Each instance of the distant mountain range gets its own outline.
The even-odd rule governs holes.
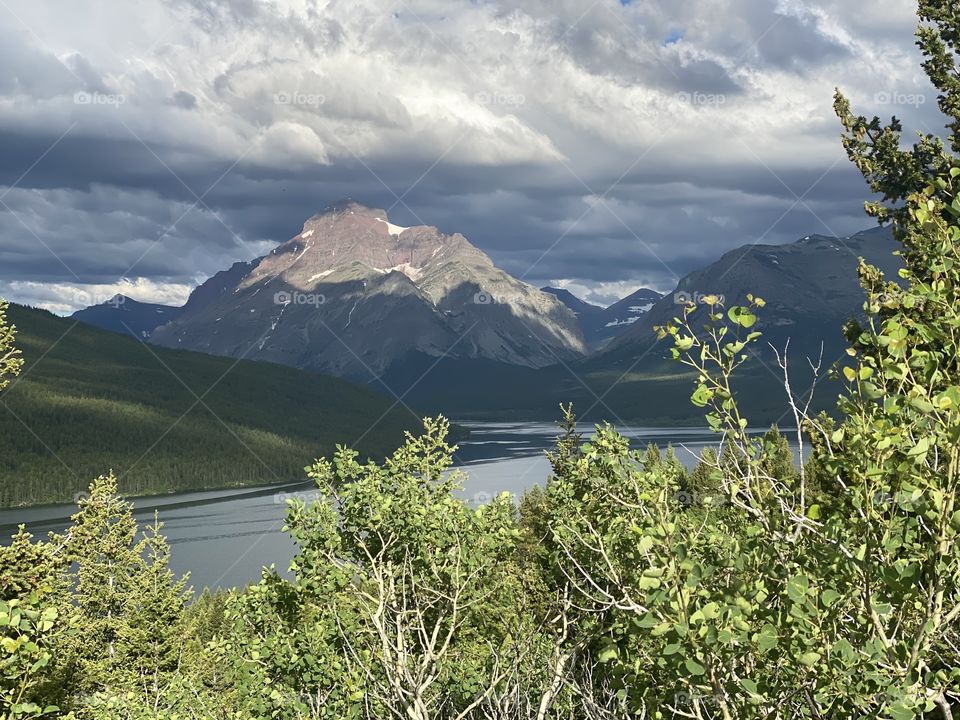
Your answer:
[[[586,358],[537,370],[474,362],[464,383],[463,369],[444,362],[429,371],[425,364],[408,373],[387,375],[390,386],[412,387],[408,399],[424,413],[443,411],[460,418],[545,420],[558,418],[558,404],[572,402],[583,420],[608,420],[654,425],[703,424],[702,414],[688,401],[697,377],[669,358],[669,341],[658,341],[654,328],[682,314],[684,303],[710,293],[724,296],[726,305],[744,303],[749,292],[767,300],[756,327],[764,333],[752,361],[742,368],[735,382],[742,408],[752,422],[785,422],[786,401],[780,372],[768,342],[781,350],[789,339],[793,389],[802,396],[810,388],[813,377],[805,358],[822,358],[822,375],[843,356],[846,345],[841,328],[848,319],[861,313],[864,299],[857,277],[858,256],[881,268],[887,277],[896,280],[901,261],[892,253],[899,247],[889,230],[877,228],[842,239],[813,235],[787,245],[747,245],[726,254],[716,262],[683,278],[674,292],[659,299],[622,333]],[[814,409],[834,409],[838,386],[822,376]],[[703,326],[703,307],[693,317],[694,328]],[[566,298],[580,313],[584,308]]]
[[[753,367],[753,388],[767,388],[756,396],[771,414],[781,403],[770,395],[772,352],[766,343],[782,348],[789,339],[795,366],[806,368],[804,357],[818,357],[822,345],[827,366],[843,352],[842,326],[864,303],[856,272],[859,256],[880,267],[891,279],[897,276],[896,244],[889,229],[876,228],[842,239],[813,234],[788,245],[746,245],[682,279],[668,296],[643,288],[606,308],[588,303],[565,290],[548,286],[539,290],[509,276],[461,235],[446,235],[431,226],[404,228],[393,225],[383,211],[344,200],[308,220],[299,234],[264,257],[223,270],[195,289],[184,308],[166,308],[123,299],[76,313],[77,319],[150,338],[151,343],[221,355],[259,359],[381,384],[427,411],[442,411],[457,417],[553,417],[558,402],[570,400],[631,421],[657,418],[672,422],[697,417],[686,401],[686,383],[675,384],[680,368],[668,359],[667,344],[657,342],[655,329],[681,313],[683,303],[710,294],[723,295],[726,305],[744,303],[749,292],[768,301],[757,326],[765,334]]]
[[[568,290],[544,286],[542,290],[555,296],[575,313],[579,322],[587,344],[592,349],[598,349],[610,340],[623,332],[651,309],[664,295],[648,288],[642,288],[622,299],[606,307],[591,304],[575,296]]]
[[[349,200],[333,204],[304,224],[300,233],[262,258],[234,264],[197,287],[182,308],[146,303],[119,294],[105,303],[77,311],[72,317],[92,325],[167,346],[229,356],[261,359],[370,382],[393,366],[417,365],[418,358],[480,359],[535,368],[574,360],[600,347],[634,323],[662,296],[644,287],[606,308],[586,303],[565,290],[547,287],[539,290],[509,276],[460,234],[446,235],[431,226],[403,228],[391,223],[385,212]]]

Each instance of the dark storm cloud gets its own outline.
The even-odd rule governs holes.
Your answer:
[[[67,287],[118,287],[126,281],[152,299],[182,296],[193,283],[237,260],[249,259],[297,233],[306,218],[342,196],[387,209],[399,225],[424,223],[463,233],[509,271],[535,284],[574,279],[581,285],[672,287],[677,278],[745,242],[788,242],[810,233],[849,234],[871,224],[863,214],[864,184],[842,154],[830,105],[833,86],[844,86],[864,112],[903,116],[908,128],[927,129],[938,124],[934,95],[917,70],[908,0],[893,2],[868,15],[844,1],[686,0],[623,5],[607,0],[590,7],[573,0],[522,0],[454,6],[434,0],[396,6],[375,0],[271,4],[240,0],[175,0],[115,9],[115,17],[98,16],[80,1],[71,20],[58,23],[34,3],[13,2],[19,23],[0,26],[0,293],[65,309],[73,302]]]
[[[171,102],[178,107],[189,110],[194,109],[197,105],[197,97],[188,92],[179,90],[172,95]]]

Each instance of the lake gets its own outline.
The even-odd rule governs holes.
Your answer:
[[[150,523],[155,509],[164,525],[163,532],[171,544],[171,567],[177,575],[189,572],[193,588],[242,586],[260,578],[261,568],[273,564],[284,573],[295,550],[291,541],[282,531],[286,500],[297,492],[309,497],[312,483],[305,482],[280,486],[176,494],[133,499],[136,514],[141,523]],[[559,431],[556,425],[548,423],[466,423],[472,435],[461,443],[455,459],[469,475],[461,494],[471,502],[482,503],[505,490],[518,496],[531,486],[543,484],[549,473],[549,464],[543,452],[552,447]],[[719,438],[705,429],[628,427],[619,429],[638,448],[653,442],[662,447],[673,443],[680,461],[692,468],[702,448],[717,445]],[[69,504],[0,510],[0,533],[6,543],[20,522],[39,538],[51,531],[63,531],[75,506]],[[580,430],[589,434],[594,428],[586,424]]]

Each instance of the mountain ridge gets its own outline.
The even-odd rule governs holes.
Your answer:
[[[117,333],[131,335],[139,340],[148,338],[156,328],[173,320],[182,313],[184,308],[153,303],[141,302],[122,294],[117,294],[105,302],[80,309],[72,314],[70,318]]]
[[[743,303],[748,292],[763,297],[768,305],[759,312],[756,328],[764,332],[752,359],[733,378],[742,409],[753,422],[784,422],[786,406],[782,375],[768,342],[782,351],[789,338],[792,389],[803,395],[814,380],[805,358],[818,359],[823,348],[821,374],[813,411],[835,409],[837,383],[824,374],[847,348],[842,329],[847,320],[860,314],[865,299],[856,272],[859,256],[880,267],[888,278],[895,279],[901,262],[892,253],[900,247],[887,228],[875,228],[844,238],[811,235],[785,245],[747,245],[722,255],[717,261],[682,278],[674,292],[664,296],[625,332],[604,347],[582,360],[528,372],[506,367],[477,367],[471,385],[448,389],[457,369],[444,367],[438,377],[429,374],[412,389],[408,398],[419,410],[429,413],[443,409],[458,418],[537,420],[555,420],[559,403],[572,403],[581,420],[670,425],[703,424],[702,414],[688,400],[697,380],[696,374],[671,359],[669,340],[659,340],[654,329],[682,314],[683,303],[709,293],[724,294],[726,307]],[[701,306],[691,319],[694,328],[704,325],[706,310]],[[406,381],[420,376],[409,371]]]
[[[547,286],[540,289],[555,296],[575,313],[579,322],[588,346],[594,351],[598,350],[633,324],[659,300],[664,296],[660,293],[648,288],[641,288],[605,307],[587,302],[565,289]]]
[[[574,316],[559,300],[509,276],[459,233],[448,235],[431,226],[400,227],[391,223],[385,211],[342,200],[306,220],[300,232],[261,258],[213,277],[195,290],[180,317],[154,331],[150,342],[234,357],[252,357],[369,382],[410,352],[436,357],[477,357],[535,368],[584,356],[587,348]]]
[[[764,343],[771,342],[780,349],[789,338],[793,348],[817,355],[821,340],[828,354],[838,354],[845,346],[841,327],[847,319],[859,313],[864,299],[858,280],[857,269],[860,256],[879,267],[889,279],[896,280],[901,261],[892,253],[900,247],[888,227],[876,227],[845,237],[809,235],[794,242],[780,245],[748,244],[727,252],[713,263],[682,278],[673,292],[663,297],[640,320],[601,351],[601,355],[622,355],[647,351],[655,342],[655,326],[666,324],[679,314],[685,301],[696,301],[709,294],[722,296],[726,307],[746,303],[748,293],[763,298],[767,304],[758,317],[757,329],[765,333]],[[706,311],[700,309],[695,321]]]

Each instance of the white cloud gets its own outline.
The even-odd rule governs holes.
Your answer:
[[[652,289],[665,294],[672,291],[673,287],[654,288],[655,282],[647,284],[626,281],[622,282],[610,282],[596,283],[589,280],[569,279],[554,279],[548,285],[558,288],[567,290],[577,297],[589,303],[602,307],[607,307],[642,288]]]
[[[61,315],[66,315],[82,308],[107,302],[119,294],[141,302],[155,303],[178,306],[184,303],[193,288],[192,284],[160,283],[147,278],[140,277],[132,280],[126,279],[114,283],[102,284],[46,283],[26,281],[0,282],[0,295],[17,298],[20,303],[42,308]]]

